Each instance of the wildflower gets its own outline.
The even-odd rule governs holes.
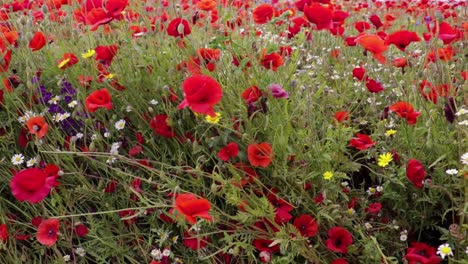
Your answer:
[[[32,157],[34,158],[29,159],[26,164],[27,167],[31,167],[35,165],[37,162],[37,157]]]
[[[44,118],[45,117],[39,116],[35,116],[26,121],[26,124],[31,134],[36,134],[38,139],[40,139],[44,137],[47,133],[48,131],[48,127],[49,127]]]
[[[43,33],[39,31],[37,32],[36,32],[30,41],[28,47],[33,51],[37,51],[44,47],[46,43],[46,39]]]
[[[78,59],[74,54],[70,53],[65,53],[62,59],[58,61],[58,68],[62,69],[62,70],[72,66],[78,62]]]
[[[116,163],[115,162],[117,159],[114,157],[111,157],[107,159],[106,162],[108,164]]]
[[[20,171],[14,175],[10,182],[10,186],[13,196],[20,201],[27,201],[31,203],[38,203],[44,199],[49,193],[51,188],[55,185],[55,177],[48,177],[53,175],[49,175],[47,172],[37,168],[29,168]]]
[[[46,246],[49,247],[53,245],[57,242],[58,238],[58,233],[60,224],[58,219],[54,219],[52,218],[53,219],[48,219],[41,222],[38,227],[37,234],[37,239],[41,244]]]
[[[356,211],[355,210],[354,208],[351,208],[347,209],[346,213],[349,215],[354,215]]]
[[[459,116],[464,115],[468,113],[468,110],[467,110],[463,108],[462,108],[454,115]]]
[[[24,163],[24,156],[21,154],[16,154],[11,158],[11,162],[15,165],[20,165]]]
[[[437,250],[437,254],[441,256],[443,260],[447,256],[453,256],[453,252],[452,249],[448,243],[446,243],[441,245],[440,245]]]
[[[117,130],[121,130],[124,129],[126,122],[126,121],[122,119],[120,120],[115,123],[115,127]]]
[[[377,143],[373,141],[372,140],[368,135],[357,133],[356,137],[351,139],[349,143],[349,145],[350,145],[357,149],[362,151],[367,149],[375,145]]]
[[[381,155],[379,155],[378,160],[378,165],[382,167],[386,167],[393,159],[393,155],[390,153],[385,153]]]
[[[167,138],[172,138],[176,136],[175,132],[171,125],[169,123],[168,116],[165,114],[159,114],[151,118],[150,122],[150,126],[153,130],[154,133]]]
[[[318,225],[316,221],[312,216],[305,214],[302,215],[298,216],[294,221],[293,225],[296,227],[303,237],[312,237],[318,234]]]
[[[78,102],[75,100],[74,100],[69,103],[68,104],[69,109],[70,108],[75,108],[73,107],[77,106]]]
[[[456,123],[459,125],[463,125],[468,126],[468,120],[466,120]]]
[[[104,89],[97,90],[93,92],[86,98],[85,103],[87,110],[92,113],[96,111],[99,108],[104,108],[108,110],[111,110],[113,106],[111,100],[111,96],[109,92],[106,88],[102,88]]]
[[[382,192],[383,191],[383,187],[381,186],[377,186],[376,188],[377,192]]]
[[[221,86],[216,80],[209,76],[201,75],[194,75],[185,79],[182,86],[184,92],[185,98],[179,105],[178,110],[188,107],[194,112],[200,114],[204,114],[212,116],[216,116],[213,106],[217,104],[221,100],[223,93]]]
[[[364,225],[365,228],[367,229],[371,229],[373,226],[368,222],[367,221]]]
[[[333,172],[329,171],[325,171],[327,172],[323,173],[323,177],[325,180],[329,180],[334,176]]]
[[[105,131],[103,135],[105,138],[109,138],[111,135],[111,133],[107,131],[106,132]]]
[[[175,208],[179,214],[183,215],[186,221],[192,224],[196,224],[196,216],[207,220],[211,222],[213,221],[213,217],[207,212],[210,210],[211,206],[210,202],[206,199],[202,198],[197,198],[194,194],[188,193],[178,195],[175,201]]]
[[[348,250],[348,246],[352,244],[353,243],[353,239],[351,233],[342,227],[332,227],[328,232],[328,237],[329,237],[326,241],[326,247],[330,250],[334,252],[346,254]]]
[[[55,105],[61,100],[61,96],[59,95],[57,95],[53,97],[48,101],[49,104],[53,104]]]
[[[85,59],[93,57],[96,53],[97,52],[93,49],[90,49],[88,50],[84,53],[81,54],[81,57]]]
[[[86,255],[86,251],[83,249],[85,248],[79,247],[75,249],[75,253],[80,256],[83,257]]]
[[[116,76],[114,74],[110,73],[105,75],[104,74],[104,78],[109,80],[110,79],[114,78]]]
[[[171,253],[171,250],[167,248],[165,248],[162,253],[163,256],[165,257],[169,257]]]
[[[385,133],[386,136],[389,137],[394,135],[398,132],[396,130],[390,129],[391,130],[387,130]]]
[[[71,259],[70,255],[66,254],[68,255],[64,255],[63,257],[63,261],[66,262],[70,261]]]
[[[149,102],[151,105],[157,105],[159,102],[157,100],[153,99]]]
[[[205,116],[205,121],[212,124],[217,124],[219,121],[221,117],[221,113],[217,112],[216,111],[215,116],[208,116],[210,115]]]
[[[8,234],[8,229],[6,224],[0,224],[0,242],[5,243],[8,239],[9,235]]]
[[[283,98],[284,99],[289,97],[289,93],[284,90],[281,85],[277,84],[272,84],[268,86],[267,85],[266,89],[269,90],[274,98],[279,99]]]
[[[463,154],[460,159],[462,163],[462,164],[467,165],[468,165],[468,152],[467,152]]]
[[[153,258],[157,260],[161,260],[162,258],[162,252],[158,249],[153,249],[150,253],[150,254]]]
[[[447,169],[446,172],[447,174],[452,175],[457,175],[458,174],[458,170],[456,169]]]
[[[417,160],[415,159],[410,159],[408,162],[406,169],[406,174],[408,179],[418,188],[422,188],[423,186],[423,181],[426,175],[426,172],[423,165]]]
[[[248,159],[251,165],[256,167],[260,166],[265,168],[266,167],[270,164],[274,156],[274,152],[272,150],[271,145],[266,142],[264,142],[259,144],[257,143],[253,143],[248,146]]]
[[[238,145],[234,142],[230,142],[229,144],[224,147],[218,152],[218,156],[221,160],[226,162],[227,161],[231,158],[233,158],[237,156],[239,151],[239,149]]]
[[[261,4],[254,9],[252,15],[255,23],[258,24],[264,24],[268,22],[272,19],[273,16],[275,11],[272,5],[268,4]]]
[[[171,21],[167,27],[167,32],[169,36],[177,37],[181,37],[182,38],[185,36],[189,35],[191,33],[191,29],[188,21],[184,19],[180,18],[176,18]]]
[[[369,187],[367,191],[366,191],[368,195],[372,195],[376,193],[377,192],[376,188],[372,187]]]
[[[176,236],[172,237],[172,241],[175,245],[177,243],[179,236]]]
[[[405,259],[409,261],[411,263],[440,263],[441,259],[436,255],[436,249],[424,243],[420,242],[413,242],[410,247],[407,248],[407,252],[405,256]]]

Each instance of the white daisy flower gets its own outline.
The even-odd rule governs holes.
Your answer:
[[[53,104],[55,105],[60,101],[61,97],[58,95],[57,95],[53,97],[48,101],[49,104]]]
[[[80,256],[83,257],[86,255],[86,251],[81,247],[79,247],[75,249],[75,253]]]
[[[467,152],[463,154],[460,159],[462,163],[462,164],[467,165],[468,165],[468,152]]]
[[[68,104],[69,109],[70,108],[75,108],[73,107],[77,106],[78,102],[75,100],[74,100],[69,103]]]
[[[35,165],[37,162],[37,157],[34,157],[28,160],[26,165],[27,167],[31,167]]]
[[[11,158],[11,162],[15,165],[20,165],[24,163],[24,156],[21,154],[16,154]]]
[[[437,254],[441,256],[443,260],[447,256],[453,256],[453,252],[452,249],[448,243],[446,243],[441,245],[440,245],[437,250]]]
[[[121,130],[124,129],[125,125],[126,125],[126,121],[122,119],[120,120],[115,123],[115,127],[117,130]]]
[[[447,174],[452,175],[457,175],[458,174],[458,170],[456,169],[447,169],[446,172]]]

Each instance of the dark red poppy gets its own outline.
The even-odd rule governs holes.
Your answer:
[[[349,143],[349,144],[359,150],[365,150],[375,145],[376,143],[377,142],[373,142],[371,138],[367,135],[359,133],[357,133],[356,137],[351,139]]]
[[[182,84],[182,88],[184,92],[185,98],[179,105],[177,109],[182,109],[188,106],[192,111],[199,114],[203,114],[212,116],[216,116],[213,106],[217,104],[221,100],[223,93],[222,89],[220,85],[216,80],[209,76],[201,75],[195,75],[185,79]]]
[[[270,21],[272,18],[274,14],[274,10],[275,11],[272,5],[268,4],[262,4],[253,9],[253,13],[252,13],[254,21],[257,24],[264,24]]]
[[[267,69],[272,69],[270,70],[276,71],[279,67],[283,65],[283,59],[281,55],[275,52],[267,54],[266,55],[266,51],[264,51],[260,60],[261,65]]]
[[[366,207],[366,212],[370,213],[371,214],[375,214],[379,213],[382,208],[382,204],[379,202],[375,202],[377,203],[373,203],[369,204],[367,208]]]
[[[117,53],[118,49],[118,45],[114,44],[106,46],[98,46],[94,49],[96,53],[95,61],[101,61],[106,64],[109,65],[112,61],[114,57]]]
[[[17,200],[22,201],[27,201],[31,203],[38,203],[42,201],[49,193],[51,189],[55,184],[55,177],[48,177],[46,173],[42,170],[38,168],[29,168],[20,171],[14,175],[10,182],[10,187],[13,195]]]
[[[304,11],[303,9],[304,14],[308,20],[312,23],[316,25],[318,30],[327,29],[331,29],[333,25],[333,10],[330,8],[324,6],[319,3],[313,3],[304,7]]]
[[[398,116],[406,119],[408,124],[412,125],[416,123],[417,119],[420,114],[420,112],[415,112],[413,106],[406,102],[403,101],[396,103],[389,107],[389,110],[395,112]]]
[[[197,198],[194,194],[188,193],[183,194],[179,194],[175,200],[175,208],[178,214],[184,215],[185,220],[191,224],[195,224],[197,222],[196,217],[202,218],[211,222],[213,221],[213,217],[209,213],[211,206],[210,202],[206,199],[202,198]]]
[[[405,258],[408,262],[408,264],[422,264],[420,263],[429,264],[438,264],[442,262],[441,258],[437,256],[436,252],[436,248],[430,246],[424,243],[420,242],[412,242],[410,247],[408,247],[406,253]]]
[[[354,78],[359,79],[357,80],[362,81],[364,79],[366,72],[366,70],[362,67],[355,67],[352,72]]]
[[[30,40],[28,48],[29,47],[32,51],[36,51],[39,50],[43,47],[44,47],[46,43],[46,39],[43,33],[38,31],[39,32],[36,32],[31,40]]]
[[[40,139],[44,137],[47,133],[48,131],[48,127],[49,127],[44,118],[45,117],[39,116],[35,116],[26,121],[26,124],[28,128],[30,133],[34,135],[37,135],[37,138]]]
[[[243,91],[241,94],[241,96],[246,102],[248,104],[256,102],[262,95],[262,93],[260,89],[256,86],[251,86]]]
[[[153,129],[154,133],[167,138],[172,138],[176,136],[175,132],[172,127],[168,124],[168,116],[165,114],[159,114],[150,119],[150,127]]]
[[[194,250],[198,250],[207,246],[208,243],[212,241],[211,240],[209,237],[205,236],[200,238],[195,234],[193,234],[189,232],[184,232],[183,243],[187,248]]]
[[[371,26],[368,22],[364,21],[358,21],[354,23],[354,27],[357,31],[361,33],[365,31],[370,29],[371,27]]]
[[[80,223],[75,226],[75,231],[78,236],[78,237],[82,237],[86,236],[89,232],[88,227],[85,225]]]
[[[369,19],[376,29],[379,29],[382,25],[383,27],[383,24],[381,20],[378,15],[374,14],[372,14],[369,18]]]
[[[366,86],[369,92],[374,93],[378,93],[384,91],[384,89],[381,83],[373,79],[369,78],[368,77],[366,84]]]
[[[274,153],[272,150],[271,145],[266,142],[262,142],[264,143],[253,143],[249,145],[247,150],[248,158],[249,161],[252,166],[256,167],[260,166],[263,167],[267,167],[271,162],[271,161],[274,157]]]
[[[37,233],[37,240],[43,245],[50,247],[56,243],[58,239],[58,235],[60,224],[58,219],[52,219],[49,219],[42,221],[38,228]]]
[[[415,159],[410,159],[408,162],[406,169],[406,175],[408,179],[412,182],[414,186],[418,188],[422,188],[423,186],[423,181],[426,175],[426,172],[423,165],[417,160]]]
[[[345,259],[339,258],[341,259],[336,259],[331,262],[331,264],[348,264],[348,263]]]
[[[406,30],[400,30],[395,32],[388,35],[385,41],[385,44],[388,45],[392,44],[396,46],[400,50],[404,51],[408,45],[412,42],[417,42],[421,40],[417,34],[418,33]]]
[[[6,243],[6,240],[7,242],[9,236],[8,232],[8,228],[7,228],[6,224],[0,224],[0,240],[2,243]]]
[[[234,142],[230,142],[229,144],[224,147],[218,152],[218,156],[221,160],[226,162],[230,159],[235,157],[238,155],[239,149],[238,145]]]
[[[190,26],[187,20],[180,18],[174,18],[169,24],[167,28],[167,32],[169,36],[177,37],[181,37],[182,38],[191,34],[191,30]]]
[[[311,237],[315,236],[318,232],[318,225],[316,221],[312,216],[305,214],[298,216],[294,221],[293,225],[297,228],[303,237]]]
[[[279,252],[280,250],[280,248],[278,244],[272,245],[274,246],[270,246],[273,242],[272,240],[257,238],[258,239],[254,239],[252,243],[257,250],[263,252]]]
[[[344,228],[342,227],[332,227],[328,232],[328,237],[329,237],[325,242],[328,249],[334,252],[346,254],[348,250],[348,246],[352,244],[353,243],[353,239],[351,233]]]
[[[109,92],[106,88],[102,88],[104,89],[97,90],[91,93],[85,100],[85,105],[88,111],[90,112],[94,112],[98,109],[100,108],[104,108],[110,111],[113,107],[111,99],[111,96]]]

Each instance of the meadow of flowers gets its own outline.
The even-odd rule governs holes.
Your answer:
[[[0,6],[0,256],[0,263],[319,263],[344,264],[403,263],[416,264],[465,263],[468,258],[467,224],[468,200],[468,81],[468,21],[466,1],[364,1],[303,0],[287,1],[210,0],[17,0]]]

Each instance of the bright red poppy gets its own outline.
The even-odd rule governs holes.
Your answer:
[[[194,112],[199,114],[203,114],[211,116],[215,116],[216,114],[213,108],[214,104],[215,105],[221,100],[223,93],[221,86],[216,80],[209,76],[203,75],[196,75],[186,78],[182,84],[182,88],[184,92],[185,98],[179,105],[178,110],[188,107]]]
[[[274,153],[272,150],[271,145],[266,142],[262,142],[264,143],[253,143],[248,146],[248,159],[251,165],[255,167],[261,166],[262,167],[267,167],[271,162],[274,157]]]
[[[169,36],[177,37],[181,37],[182,38],[191,34],[191,30],[190,26],[187,20],[180,18],[174,18],[169,24],[167,28],[167,32]]]
[[[104,108],[110,111],[113,107],[111,99],[111,96],[109,92],[106,88],[104,88],[93,92],[89,95],[88,96],[85,101],[85,105],[88,111],[90,112],[94,112],[98,109],[100,108]]]
[[[417,160],[415,159],[410,159],[408,162],[406,169],[406,175],[408,179],[412,182],[414,186],[418,188],[422,188],[423,186],[423,181],[426,175],[426,172],[423,165]]]
[[[293,225],[296,227],[303,237],[312,237],[318,234],[318,225],[316,221],[312,216],[305,214],[302,215],[298,216],[294,221]]]
[[[218,152],[218,156],[221,160],[226,162],[230,159],[235,157],[238,155],[239,149],[238,145],[234,142],[230,142],[229,144],[224,147]]]
[[[336,259],[331,262],[331,264],[348,264],[348,263],[345,259],[341,258],[340,259]]]
[[[0,241],[4,243],[8,240],[9,235],[8,233],[8,229],[6,225],[7,224],[0,224]]]
[[[359,79],[357,80],[362,81],[364,79],[366,72],[366,70],[362,67],[355,67],[352,72],[354,78]]]
[[[420,112],[415,112],[413,106],[406,102],[402,101],[396,103],[389,107],[389,110],[395,112],[398,116],[406,119],[408,124],[412,125],[416,123],[417,119],[420,114]]]
[[[38,203],[42,201],[49,193],[52,187],[56,185],[56,177],[48,177],[48,174],[44,171],[38,168],[29,168],[20,171],[14,175],[10,182],[10,187],[13,195],[17,200],[22,201],[26,201],[32,203]]]
[[[346,111],[339,111],[335,113],[334,118],[336,122],[341,123],[342,123],[348,120],[349,118],[349,113]]]
[[[459,32],[446,22],[442,21],[439,25],[439,31],[438,38],[442,40],[444,44],[445,45],[446,45],[451,43],[457,39],[459,35]]]
[[[430,246],[424,243],[420,242],[412,242],[410,247],[408,247],[406,253],[405,258],[408,262],[408,264],[418,264],[422,263],[431,264],[438,264],[442,262],[441,258],[437,256],[436,252],[436,248]]]
[[[37,232],[37,240],[43,245],[50,247],[56,243],[58,239],[58,235],[60,224],[58,219],[57,219],[51,218],[53,219],[48,219],[41,222],[38,227]]]
[[[372,53],[374,58],[382,64],[386,62],[386,58],[384,57],[382,53],[388,50],[388,45],[386,45],[384,40],[380,37],[377,35],[370,34],[367,34],[360,36],[355,39],[355,42],[360,45],[366,50]]]
[[[3,59],[0,63],[0,73],[5,72],[9,69],[9,67],[11,60],[12,56],[12,52],[9,50],[7,50],[4,54]],[[1,52],[1,48],[0,50]]]
[[[373,24],[376,29],[379,29],[382,25],[383,27],[383,24],[379,16],[375,14],[373,14],[369,17],[369,21]]]
[[[262,95],[262,91],[256,86],[251,86],[243,91],[241,94],[241,96],[246,102],[248,104],[256,102]]]
[[[371,26],[368,22],[364,21],[358,21],[354,23],[354,26],[357,31],[361,33],[365,31],[370,29],[371,27]]]
[[[378,214],[382,208],[382,204],[379,202],[375,202],[377,203],[373,203],[369,204],[367,208],[366,207],[366,212],[370,213],[371,214]]]
[[[45,120],[44,117],[40,116],[30,118],[27,122],[26,120],[26,124],[28,128],[30,133],[33,134],[37,135],[37,138],[40,139],[44,137],[47,134],[48,130],[48,125]]]
[[[416,32],[405,30],[399,30],[388,35],[385,41],[385,44],[388,45],[392,44],[402,51],[404,51],[408,45],[412,42],[417,42],[421,40],[417,34]]]
[[[175,132],[172,127],[168,124],[168,116],[165,114],[159,114],[150,119],[150,127],[153,129],[154,133],[167,138],[172,138],[176,136]]]
[[[31,40],[30,39],[29,45],[28,47],[33,51],[37,51],[41,49],[45,46],[46,42],[46,39],[43,33],[39,31],[37,32],[36,32]]]
[[[208,243],[212,241],[211,240],[210,238],[206,236],[199,238],[197,235],[190,232],[184,232],[183,243],[187,248],[194,250],[198,250],[207,246]]]
[[[66,53],[62,56],[64,57],[56,63],[58,63],[58,67],[63,70],[64,69],[68,68],[72,66],[77,63],[78,63],[78,58],[72,53]]]
[[[328,238],[325,242],[328,249],[334,252],[346,254],[348,250],[348,246],[352,244],[353,243],[353,239],[351,233],[344,228],[342,227],[332,227],[328,232]]]
[[[85,225],[81,223],[75,226],[75,231],[78,237],[82,237],[86,236],[89,232],[88,227]]]
[[[270,70],[276,71],[279,67],[283,65],[284,63],[283,59],[281,55],[275,52],[274,52],[267,54],[266,55],[266,51],[264,51],[261,56],[260,61],[261,65],[267,69],[272,69]]]
[[[268,4],[262,4],[258,6],[253,10],[253,18],[255,23],[258,24],[264,24],[270,21],[272,18],[274,14],[274,10],[275,11],[272,5]]]
[[[96,53],[95,61],[101,61],[108,65],[111,63],[115,55],[117,54],[118,50],[118,45],[114,44],[106,46],[98,46],[94,49]]]
[[[367,135],[359,133],[357,133],[356,137],[351,139],[349,143],[349,144],[359,150],[365,150],[375,145],[376,143],[377,142],[373,142],[371,138]]]
[[[314,24],[315,24],[318,30],[327,29],[331,29],[333,25],[333,11],[331,8],[327,7],[324,6],[319,3],[314,2],[312,4],[305,6],[303,10],[304,14],[309,21]]]
[[[202,198],[197,198],[194,194],[188,193],[180,194],[176,196],[175,203],[175,208],[179,214],[183,215],[186,221],[191,224],[195,224],[197,222],[196,218],[198,217],[213,222],[213,217],[209,213],[211,206],[210,202],[206,199]]]
[[[378,93],[384,91],[384,89],[381,83],[373,79],[369,78],[368,77],[366,84],[366,88],[367,88],[369,92],[374,93]]]

